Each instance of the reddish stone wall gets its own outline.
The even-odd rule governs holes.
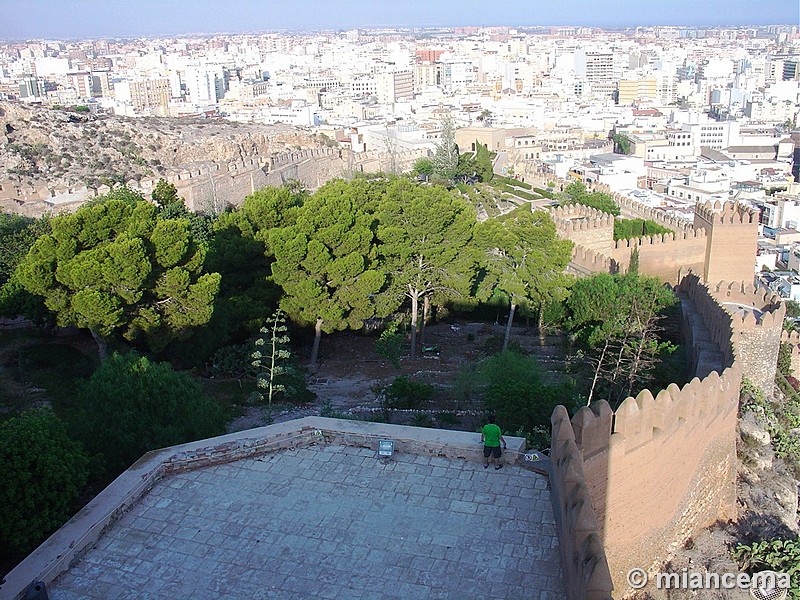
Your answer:
[[[688,230],[671,234],[656,235],[635,239],[617,241],[611,251],[610,256],[620,267],[623,272],[627,270],[630,263],[631,254],[634,248],[639,248],[639,271],[645,274],[655,276],[675,286],[679,281],[680,275],[690,270],[694,272],[703,272],[707,240],[704,230]]]
[[[695,207],[694,229],[704,228],[708,237],[703,275],[704,281],[714,283],[721,281],[741,281],[750,284],[754,282],[754,259],[756,252],[758,234],[757,230],[758,216],[753,210],[738,204],[717,202],[713,204],[707,203]]]

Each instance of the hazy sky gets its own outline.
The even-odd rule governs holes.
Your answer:
[[[413,27],[480,25],[584,25],[609,26],[665,24],[682,25],[730,25],[797,24],[800,20],[799,0],[280,0],[0,0],[0,39],[60,38],[167,35],[188,33],[253,32],[289,29],[296,30],[363,28],[384,26]]]

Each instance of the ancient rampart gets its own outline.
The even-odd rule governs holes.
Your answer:
[[[572,240],[575,244],[594,251],[609,253],[613,247],[614,216],[590,207],[578,204],[550,208],[549,212],[556,226],[558,234],[563,238]]]
[[[583,470],[583,461],[567,411],[563,406],[558,406],[551,417],[552,433],[551,467],[550,471],[551,495],[559,538],[561,557],[568,600],[606,600],[612,597],[613,586],[602,538]]]
[[[696,230],[690,228],[674,231],[676,232],[615,241],[609,255],[622,271],[628,270],[633,249],[638,247],[639,255],[639,268],[640,272],[655,276],[673,285],[678,284],[680,272],[702,272],[706,251],[706,235],[704,229]]]
[[[781,343],[788,344],[790,349],[791,363],[791,370],[794,375],[800,373],[800,333],[794,331],[790,332],[786,331],[781,331]]]
[[[711,282],[728,281],[753,281],[754,273],[753,265],[757,247],[758,229],[758,212],[741,204],[731,202],[721,203],[706,203],[695,206],[694,229],[706,229],[708,239],[703,276],[705,281]]]
[[[400,172],[410,170],[416,160],[427,155],[427,150],[396,152],[373,151],[353,154],[348,150],[329,148],[316,148],[265,156],[255,156],[225,163],[207,162],[188,165],[163,176],[168,181],[174,184],[189,209],[200,212],[217,212],[228,206],[240,206],[246,196],[265,186],[279,186],[294,180],[313,190],[336,177],[347,177],[359,172]],[[72,211],[88,200],[108,192],[109,186],[94,188],[79,186],[70,189],[26,188],[4,184],[0,192],[0,209],[31,216],[39,216],[48,212]],[[129,187],[149,197],[159,179],[144,179],[125,182]]]
[[[628,397],[614,412],[605,400],[579,410],[570,421],[575,447],[569,443],[573,438],[565,429],[566,411],[560,407],[553,413],[553,443],[551,449],[553,490],[572,490],[557,497],[564,504],[555,513],[579,515],[581,526],[574,526],[577,517],[560,523],[562,535],[571,537],[569,543],[562,541],[562,551],[572,548],[572,554],[564,557],[565,571],[589,581],[575,565],[587,564],[577,548],[586,548],[595,533],[602,540],[615,590],[614,598],[622,598],[627,588],[626,575],[631,568],[645,568],[654,573],[673,551],[705,525],[736,517],[735,465],[736,426],[739,388],[743,376],[765,386],[773,375],[784,310],[773,294],[739,283],[722,283],[709,287],[696,275],[687,275],[675,289],[681,299],[682,327],[685,341],[692,348],[690,369],[695,378],[680,389],[675,383],[655,394],[645,389],[635,398]],[[593,515],[577,510],[587,492],[591,500]],[[580,466],[574,461],[576,448],[582,459]]]

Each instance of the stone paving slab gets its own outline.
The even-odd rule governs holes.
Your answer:
[[[341,446],[313,446],[181,473],[161,481],[126,514],[71,569],[53,582],[49,589],[52,600],[152,598],[357,599],[365,598],[444,599],[497,598],[535,600],[562,600],[564,595],[557,536],[545,478],[516,466],[484,470],[481,464],[435,457],[396,454],[392,462],[381,462],[370,449]]]

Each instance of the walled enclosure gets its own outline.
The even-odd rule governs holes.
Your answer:
[[[312,191],[336,177],[344,177],[357,172],[394,172],[409,171],[417,159],[427,155],[427,150],[396,152],[371,151],[360,153],[328,148],[316,148],[266,156],[256,156],[227,163],[208,162],[200,163],[165,176],[166,180],[174,185],[190,210],[202,212],[222,211],[227,205],[240,206],[246,196],[265,186],[280,186],[294,179]],[[73,189],[15,188],[0,190],[0,209],[35,217],[52,211],[61,212],[74,211],[86,201],[110,191],[109,186],[100,186],[97,190],[81,186]],[[143,179],[127,181],[125,185],[149,197],[158,180]]]
[[[569,269],[578,276],[594,272],[625,272],[629,265],[633,248],[639,248],[639,271],[655,276],[675,286],[686,272],[702,273],[705,281],[752,281],[754,274],[750,267],[756,248],[758,218],[754,211],[741,205],[732,203],[707,203],[696,206],[694,225],[666,216],[661,212],[617,194],[612,194],[614,201],[622,208],[622,213],[635,218],[650,219],[670,229],[674,232],[625,240],[613,241],[613,217],[589,207],[568,206],[551,208],[550,212],[560,237],[574,241],[572,264]]]
[[[690,224],[672,227],[676,234],[616,243],[608,254],[576,244],[570,270],[579,275],[626,270],[633,246],[640,249],[640,272],[674,283],[681,299],[682,329],[686,345],[691,348],[691,371],[696,377],[681,389],[674,384],[654,395],[648,390],[625,400],[615,413],[604,400],[579,410],[567,428],[568,415],[562,406],[554,411],[551,477],[561,538],[566,579],[582,582],[580,588],[569,587],[570,599],[602,597],[603,573],[591,552],[599,540],[606,552],[615,598],[621,598],[628,589],[626,573],[636,566],[653,572],[694,532],[718,519],[736,519],[735,451],[738,398],[742,376],[771,394],[785,308],[776,296],[752,286],[754,254],[757,219],[745,208],[730,204],[698,206],[697,230]],[[742,278],[732,283],[702,284],[701,277],[729,272]],[[624,213],[654,220],[647,207],[636,208],[628,199]],[[591,216],[578,233],[578,239],[572,238],[567,227],[557,225],[560,234],[578,242],[583,229],[592,227]],[[737,266],[725,272],[724,251]],[[729,245],[737,237],[746,242],[733,250]],[[585,498],[589,497],[592,510],[588,512]],[[595,230],[605,225],[597,218]],[[800,335],[793,340],[800,347]]]

